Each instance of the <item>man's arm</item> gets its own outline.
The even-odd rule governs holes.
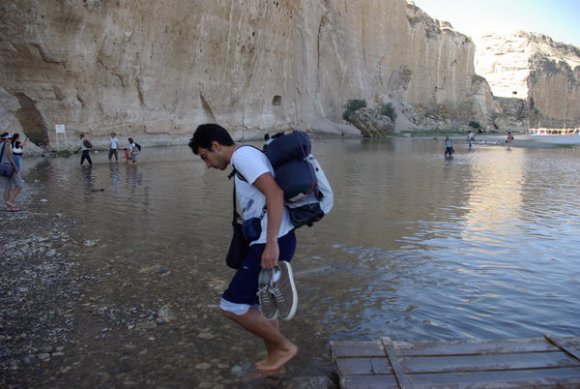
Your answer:
[[[281,188],[279,187],[270,173],[264,173],[255,180],[254,185],[265,195],[268,221],[267,224],[266,247],[262,255],[261,264],[262,268],[269,269],[277,266],[279,258],[278,233],[283,218],[284,206],[284,194]]]

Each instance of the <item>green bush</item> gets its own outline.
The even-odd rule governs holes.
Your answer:
[[[387,116],[391,119],[393,123],[396,121],[397,115],[396,111],[392,103],[388,103],[386,104],[382,104],[381,107],[380,111],[381,115]]]
[[[471,121],[467,124],[471,127],[476,130],[478,130],[482,128],[479,122],[475,121]]]
[[[350,115],[358,109],[362,108],[367,107],[367,103],[366,100],[362,99],[354,99],[352,100],[348,100],[347,104],[343,107],[345,107],[345,111],[344,111],[342,116],[344,120],[349,120]]]

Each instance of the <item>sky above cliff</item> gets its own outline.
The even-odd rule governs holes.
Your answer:
[[[580,24],[578,20],[580,13],[580,0],[488,0],[484,1],[474,0],[414,0],[414,3],[432,17],[441,20],[449,21],[455,29],[471,37],[477,44],[478,36],[485,32],[497,32],[517,30],[545,34],[557,41],[580,47]]]

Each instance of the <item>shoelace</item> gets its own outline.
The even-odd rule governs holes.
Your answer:
[[[274,297],[277,303],[284,303],[285,301],[285,299],[282,293],[279,289],[278,287],[271,287],[270,290],[270,292]]]
[[[264,300],[269,300],[271,296],[271,293],[269,292],[269,288],[270,287],[266,286],[259,289],[258,293],[262,298]]]

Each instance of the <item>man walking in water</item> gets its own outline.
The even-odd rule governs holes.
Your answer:
[[[452,157],[454,152],[453,145],[453,143],[449,136],[446,136],[445,141],[445,149],[444,156],[447,157]]]
[[[509,149],[514,139],[514,138],[511,131],[508,131],[508,134],[506,139],[505,142],[507,144],[507,148]]]
[[[235,191],[244,221],[257,217],[262,228],[258,238],[250,243],[249,252],[243,259],[228,287],[222,296],[220,307],[224,315],[264,341],[268,357],[256,363],[256,369],[265,372],[273,372],[285,366],[298,352],[298,347],[281,333],[277,316],[287,320],[294,314],[281,305],[288,301],[270,301],[259,286],[263,280],[263,275],[274,269],[280,269],[281,278],[290,279],[293,288],[292,272],[288,262],[292,259],[296,246],[296,239],[287,209],[284,205],[283,192],[274,180],[274,170],[266,155],[257,148],[237,145],[233,140],[227,130],[216,124],[203,124],[197,128],[189,144],[194,154],[199,155],[208,168],[224,170],[231,164],[238,173],[234,178]],[[291,293],[284,298],[294,304]],[[295,311],[295,305],[290,309]]]
[[[90,155],[90,148],[92,148],[92,144],[90,142],[85,136],[85,135],[81,133],[80,135],[81,145],[81,152],[82,152],[81,156],[80,165],[84,165],[83,164],[86,159],[91,167],[92,165],[92,161]]]
[[[468,148],[470,151],[472,148],[473,143],[475,139],[474,133],[470,130],[469,131],[467,136]]]

